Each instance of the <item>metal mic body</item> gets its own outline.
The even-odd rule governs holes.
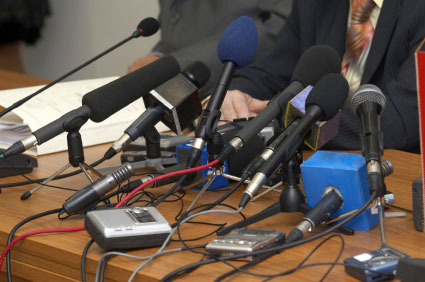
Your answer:
[[[358,88],[358,89],[353,95],[351,101],[351,107],[360,120],[361,126],[360,138],[361,140],[362,153],[366,160],[366,164],[367,168],[371,194],[376,191],[378,197],[383,197],[386,190],[383,177],[381,170],[381,157],[383,153],[383,133],[380,127],[380,116],[385,108],[386,98],[380,89],[374,85],[366,84]]]
[[[63,205],[63,208],[69,215],[81,212],[82,211],[94,204],[105,194],[113,189],[128,179],[135,174],[134,168],[128,163],[125,163],[117,169],[115,171],[100,178],[94,182],[88,185],[67,199]]]
[[[328,219],[330,215],[342,207],[344,201],[340,192],[335,187],[329,186],[323,192],[322,198],[317,205],[307,212],[301,221],[288,235],[286,242],[288,243],[302,239],[307,231],[314,229],[318,225]]]
[[[223,64],[223,67],[221,73],[206,108],[202,112],[195,131],[195,137],[187,161],[186,167],[190,168],[194,166],[200,157],[204,148],[206,142],[209,137],[212,138],[212,134],[216,131],[216,127],[221,115],[220,109],[232,79],[236,66],[234,62],[228,61]]]

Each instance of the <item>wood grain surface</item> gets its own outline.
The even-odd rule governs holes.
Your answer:
[[[14,281],[81,281],[80,268],[80,261],[83,248],[90,239],[85,231],[71,233],[38,235],[27,238],[13,247],[12,254],[12,265]],[[10,230],[21,220],[39,212],[61,207],[63,203],[73,192],[44,187],[37,191],[29,200],[20,201],[21,194],[35,186],[28,185],[12,188],[2,189],[0,196],[0,249],[4,248]],[[391,150],[386,150],[383,158],[391,161],[394,166],[394,174],[386,178],[387,189],[395,194],[395,205],[411,210],[411,182],[420,175],[420,160],[419,155]],[[425,234],[414,230],[412,215],[408,212],[406,217],[385,219],[387,241],[390,246],[414,257],[425,257]],[[145,267],[137,276],[137,281],[157,281],[175,269],[202,259],[202,255],[186,251],[159,257]],[[281,272],[297,265],[321,240],[316,241],[284,251],[251,268],[250,271],[265,274]],[[357,231],[354,236],[344,236],[345,246],[341,260],[365,252],[378,249],[380,245],[379,229],[376,227],[367,232]],[[75,216],[65,220],[59,220],[55,214],[30,222],[18,230],[17,235],[34,230],[48,228],[74,227],[83,225],[83,216]],[[105,274],[105,281],[126,281],[140,262],[122,257],[114,257],[108,263]],[[251,226],[252,228],[281,230],[287,232],[303,217],[300,213],[287,214],[281,213]],[[67,163],[67,152],[38,157],[39,166],[27,177],[36,178],[48,176],[60,167]],[[222,263],[214,263],[200,268],[182,277],[177,281],[211,281],[232,268]],[[319,266],[302,269],[288,276],[276,278],[272,281],[318,281],[327,270],[329,266]],[[0,88],[35,85],[43,80],[0,70]],[[332,262],[340,251],[341,243],[339,239],[333,238],[317,251],[307,263],[324,262]],[[278,200],[279,194],[274,191],[249,204],[243,212],[247,216],[253,215]],[[87,258],[86,270],[89,281],[93,281],[99,259],[104,251],[95,244],[90,248]],[[181,229],[183,239],[194,238],[212,232],[216,227],[196,224],[184,224]],[[241,219],[240,215],[210,214],[196,218],[200,221],[231,224]],[[53,181],[54,185],[79,189],[88,184],[88,180],[81,174],[67,179]],[[174,218],[180,207],[180,202],[166,202],[158,206],[159,210],[170,223],[175,222]],[[109,145],[100,145],[85,149],[87,163],[91,163],[102,157]],[[343,267],[336,266],[325,281],[358,281],[346,274]],[[223,195],[226,191],[209,191],[200,199],[200,204],[211,202]],[[224,281],[259,281],[265,279],[244,274],[237,274]],[[225,202],[234,206],[238,205],[243,189],[240,189]],[[158,248],[151,248],[128,252],[143,256],[153,254]],[[198,192],[190,189],[183,199],[186,208]],[[0,178],[0,184],[26,180],[21,176]],[[204,239],[187,243],[191,245],[206,244],[216,236],[212,235]],[[165,192],[170,187],[150,188],[149,191],[157,195]],[[100,165],[104,167],[119,164],[119,159],[115,158]],[[172,241],[166,249],[183,246],[180,242]],[[0,277],[0,281],[6,281],[4,264]],[[236,266],[243,262],[234,262]]]

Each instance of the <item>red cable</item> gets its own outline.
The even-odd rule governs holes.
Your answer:
[[[65,228],[47,229],[37,230],[29,232],[19,236],[12,241],[4,250],[1,255],[0,260],[0,271],[2,266],[2,265],[7,253],[12,247],[15,244],[19,241],[27,237],[32,235],[48,233],[61,232],[67,232],[80,231],[85,229],[85,227],[75,227],[73,228]]]
[[[193,172],[205,169],[214,166],[220,161],[218,159],[204,165],[192,168],[169,173],[156,177],[140,185],[134,190],[130,193],[120,202],[114,208],[119,208],[130,198],[136,193],[150,184],[162,179],[174,176]],[[0,257],[0,271],[1,273],[1,268],[5,257],[14,244],[23,239],[32,235],[42,234],[46,233],[65,232],[80,231],[85,230],[84,226],[80,227],[69,228],[53,229],[45,229],[32,231],[19,236],[16,238],[5,248]]]
[[[213,161],[204,165],[188,169],[186,169],[169,173],[156,177],[140,185],[134,190],[130,193],[121,201],[115,206],[115,208],[119,208],[135,194],[139,191],[144,188],[150,184],[162,179],[167,178],[173,176],[184,174],[188,174],[196,171],[211,167],[217,164],[220,161],[217,159]]]

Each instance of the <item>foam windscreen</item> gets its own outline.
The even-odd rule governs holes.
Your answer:
[[[176,59],[172,56],[164,56],[158,60],[144,67],[126,75],[86,94],[82,100],[82,104],[89,106],[91,112],[90,119],[95,122],[101,122],[118,111],[145,95],[151,90],[177,75],[180,71],[180,67]]]
[[[346,99],[348,95],[349,88],[348,84],[346,80],[341,74],[337,73],[332,73],[325,76],[319,80],[311,91],[306,100],[306,108],[310,105],[314,104],[318,106],[322,109],[323,113],[323,120],[329,120],[338,113],[339,109],[343,106]]]
[[[341,69],[341,61],[340,57],[336,51],[332,48],[326,45],[317,45],[311,47],[304,52],[298,62],[295,68],[292,76],[290,81],[296,81],[301,82],[304,86],[311,85],[315,85],[316,82],[325,75],[332,73],[340,73]]]
[[[231,23],[224,31],[218,43],[217,50],[219,58],[222,62],[230,61],[235,63],[238,68],[242,68],[252,62],[256,55],[258,43],[258,38],[257,29],[254,21],[249,16],[242,16]]]

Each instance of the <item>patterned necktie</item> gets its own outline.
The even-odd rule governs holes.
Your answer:
[[[342,65],[342,69],[341,73],[346,76],[348,70],[358,59],[361,55],[367,48],[371,42],[374,34],[374,29],[371,22],[369,18],[372,10],[375,6],[374,0],[352,0],[352,11],[350,27],[349,27],[347,39],[347,46],[346,51],[343,58]]]

